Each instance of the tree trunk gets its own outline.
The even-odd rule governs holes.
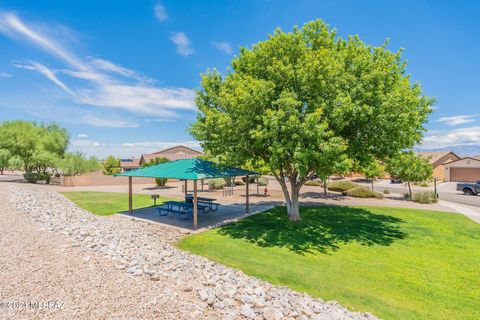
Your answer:
[[[412,200],[412,192],[410,182],[408,181],[407,183],[409,191],[409,199]]]
[[[291,186],[290,192],[288,189],[284,177],[275,177],[280,184],[285,198],[287,211],[288,216],[290,220],[296,221],[300,220],[299,203],[299,191],[301,187],[296,186],[296,181],[290,180]]]
[[[323,188],[324,196],[327,197],[327,179],[323,180]]]
[[[0,167],[0,175],[3,175],[4,168],[2,167]]]
[[[374,190],[374,181],[375,180],[371,179],[371,186],[373,192]]]
[[[292,190],[292,195],[290,205],[287,209],[289,218],[289,220],[295,221],[299,221],[301,219],[299,209],[299,202],[298,197],[299,199],[299,190]]]

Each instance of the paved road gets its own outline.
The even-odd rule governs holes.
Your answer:
[[[468,196],[461,193],[447,192],[439,192],[439,198],[442,200],[473,206],[480,207],[480,195],[474,196]],[[386,189],[393,193],[397,193],[402,194],[409,191],[401,185],[387,186],[380,186],[374,187],[375,190],[381,192]],[[417,190],[411,190],[414,192]]]

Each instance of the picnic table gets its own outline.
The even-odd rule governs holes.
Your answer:
[[[201,205],[201,204],[205,204],[208,205],[209,211],[211,211],[213,212],[217,210],[220,205],[219,203],[215,203],[215,201],[218,199],[203,197],[197,197],[197,203]],[[187,194],[185,197],[185,202],[189,203],[193,203],[193,195],[191,194]]]
[[[189,219],[189,218],[193,217],[193,203],[184,202],[180,201],[168,201],[163,203],[163,205],[157,208],[160,216],[166,216],[170,213],[184,215],[186,215],[185,219]],[[205,213],[209,207],[205,205],[197,204],[197,209]]]

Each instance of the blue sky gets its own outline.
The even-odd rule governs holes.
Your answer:
[[[408,60],[408,70],[414,80],[421,82],[426,95],[437,97],[436,109],[428,124],[429,131],[424,140],[424,147],[442,147],[460,144],[480,144],[480,80],[480,44],[478,40],[480,1],[278,1],[94,1],[16,1],[0,2],[0,120],[21,119],[60,123],[72,133],[71,148],[102,157],[110,153],[124,157],[134,156],[180,143],[192,146],[198,146],[186,130],[195,117],[194,90],[199,87],[200,73],[214,66],[223,72],[241,46],[249,46],[263,39],[277,27],[287,30],[319,17],[336,28],[341,37],[356,33],[369,44],[380,45],[386,38],[390,38],[390,50],[405,49],[404,58]]]

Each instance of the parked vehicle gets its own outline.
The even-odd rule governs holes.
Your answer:
[[[396,184],[403,183],[403,182],[400,178],[396,177],[391,177],[390,180],[392,184]]]
[[[475,183],[458,183],[456,189],[457,191],[461,191],[466,195],[476,195],[480,193],[480,180],[479,180]]]

